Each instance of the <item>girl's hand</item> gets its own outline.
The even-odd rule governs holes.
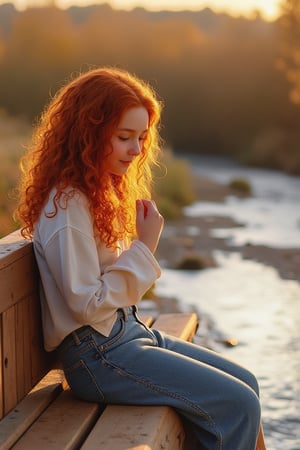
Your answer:
[[[136,205],[136,225],[137,235],[138,239],[144,243],[149,248],[152,253],[154,253],[157,247],[159,240],[163,227],[164,220],[158,210],[154,201],[152,200],[137,200]]]

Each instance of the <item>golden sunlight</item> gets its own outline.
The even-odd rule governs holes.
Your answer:
[[[253,15],[253,11],[260,11],[264,18],[271,20],[277,17],[278,13],[280,0],[264,0],[263,2],[260,0],[235,0],[234,2],[231,0],[201,0],[203,1],[195,0],[111,0],[109,3],[116,8],[122,8],[129,9],[140,6],[152,10],[160,10],[164,9],[177,10],[189,9],[194,10],[202,9],[208,7],[218,12],[222,11],[226,11],[234,15]],[[61,0],[65,2],[70,0]]]
[[[244,15],[250,17],[258,11],[266,20],[274,20],[278,16],[280,0],[250,0],[235,0],[233,3],[232,0],[106,0],[108,1],[100,0],[12,0],[17,9],[24,9],[28,6],[41,6],[55,3],[58,7],[67,8],[72,5],[85,6],[95,3],[105,3],[110,4],[113,8],[129,10],[139,6],[152,11],[165,10],[200,10],[207,7],[217,12],[227,12],[235,16]],[[6,0],[0,0],[0,4],[6,2]]]

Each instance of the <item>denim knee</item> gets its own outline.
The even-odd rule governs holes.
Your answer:
[[[259,398],[254,391],[250,391],[247,393],[249,394],[244,396],[243,402],[243,406],[245,410],[249,417],[250,418],[257,418],[259,424],[260,421],[261,411],[261,406]]]
[[[234,399],[232,399],[233,403],[230,409],[235,417],[238,424],[245,428],[249,428],[249,430],[253,430],[250,432],[255,434],[259,428],[261,417],[261,407],[260,400],[255,391],[250,388],[244,386],[236,390],[236,395]]]
[[[255,392],[258,397],[259,395],[259,387],[257,379],[254,374],[250,371],[246,369],[243,370],[245,371],[244,374],[243,381]]]

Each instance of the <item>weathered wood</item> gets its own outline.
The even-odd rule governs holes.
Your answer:
[[[4,399],[4,414],[8,413],[16,404],[18,400],[17,395],[17,387],[16,342],[16,337],[15,333],[16,327],[16,320],[15,307],[13,307],[2,314],[2,329],[3,357],[2,361],[3,367],[3,377]]]
[[[121,406],[115,405],[107,408],[102,415],[81,448],[81,450],[92,450],[96,449],[111,450],[182,450],[184,442],[184,434],[182,426],[177,415],[171,408],[159,406]]]
[[[28,450],[45,448],[48,450],[71,450],[79,448],[93,426],[99,416],[100,407],[98,404],[79,401],[68,390],[62,392],[40,417],[36,421],[23,437],[22,436],[13,448],[15,450]],[[93,448],[102,448],[98,446]]]
[[[178,416],[171,408],[164,406],[119,406],[109,405],[99,419],[101,407],[93,403],[82,402],[74,398],[70,392],[62,372],[58,370],[51,370],[45,377],[41,378],[52,363],[51,358],[43,349],[38,285],[39,276],[34,256],[32,243],[24,240],[18,231],[0,240],[0,358],[1,362],[0,381],[0,416],[6,415],[0,422],[0,450],[29,450],[43,447],[48,450],[65,450],[81,448],[85,450],[99,449],[104,450],[183,450],[184,434],[182,425]],[[193,313],[187,314],[161,314],[153,327],[170,334],[191,341],[197,329],[197,316]],[[265,450],[264,437],[261,429],[256,450]],[[140,315],[148,326],[152,325],[153,320],[151,316]],[[37,385],[32,389],[33,383],[38,381]]]
[[[152,315],[146,314],[139,314],[139,317],[143,322],[145,324],[149,327],[152,325],[154,320]]]
[[[37,311],[37,299],[30,297],[24,299],[14,306],[2,313],[2,348],[3,354],[2,361],[2,365],[4,397],[4,413],[9,412],[30,390],[46,373],[50,368],[49,362],[50,358],[43,348],[41,322],[39,308]]]
[[[95,426],[82,449],[87,450],[91,450],[95,448],[96,442],[102,450],[144,450],[148,449],[155,450],[165,449],[174,450],[178,450],[183,448],[184,436],[183,428],[179,419],[175,412],[168,407],[164,406],[153,407],[145,406],[119,406],[109,405]],[[184,314],[176,313],[174,314],[166,314],[160,315],[154,323],[154,327],[160,330],[184,339],[191,339],[196,330],[197,324],[197,315],[193,313]],[[143,320],[147,318],[144,315]]]
[[[21,235],[19,229],[18,231],[13,232],[6,236],[0,239],[0,271],[4,267],[15,261],[21,257],[29,253],[32,253],[32,241],[24,239]]]
[[[266,450],[265,442],[264,438],[263,427],[261,426],[259,431],[257,443],[256,450]]]
[[[0,450],[7,450],[11,448],[20,437],[35,421],[40,415],[58,395],[62,389],[63,372],[59,370],[52,370],[39,382],[17,406],[17,407],[4,417],[0,422]],[[35,447],[31,447],[32,450]]]
[[[45,374],[50,369],[48,362],[49,356],[43,349],[41,318],[40,314],[39,287],[39,275],[34,256],[32,243],[23,239],[17,231],[0,240],[0,309],[2,326],[1,341],[2,363],[1,371],[2,383],[1,402],[2,416],[12,409]]]
[[[196,313],[173,313],[171,314],[163,314],[159,316],[153,327],[173,336],[178,337],[185,340],[190,341],[192,340],[195,333],[198,325],[198,321]]]
[[[39,378],[40,380],[50,368],[51,360],[51,355],[44,350],[43,339],[43,335],[41,317],[41,312],[39,299],[37,291],[30,296],[28,303],[28,313],[29,315],[27,327],[26,340],[28,340],[30,348],[31,374],[31,387],[38,382]]]
[[[16,360],[17,366],[16,370],[17,378],[17,398],[20,399],[24,397],[31,388],[30,381],[30,372],[26,366],[30,363],[30,347],[25,335],[26,331],[26,324],[28,323],[27,308],[26,309],[27,304],[25,300],[16,304]]]
[[[38,292],[38,275],[33,254],[32,251],[13,262],[11,264],[0,269],[0,278],[1,294],[0,313],[1,313],[17,303],[24,298],[28,297],[34,292]]]
[[[1,420],[4,415],[4,391],[3,372],[3,352],[2,350],[3,346],[3,342],[2,335],[3,337],[2,328],[2,315],[0,315],[0,362],[1,360],[0,369],[0,418]]]

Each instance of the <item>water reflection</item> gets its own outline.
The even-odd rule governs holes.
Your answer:
[[[178,271],[164,269],[156,288],[158,295],[177,298],[183,310],[188,309],[196,309],[201,319],[198,337],[199,342],[212,347],[232,358],[254,371],[260,381],[265,433],[268,450],[300,450],[300,283],[294,280],[281,279],[276,270],[259,262],[243,259],[238,252],[230,253],[216,251],[215,256],[219,267],[196,272]],[[249,181],[253,190],[253,197],[246,199],[228,197],[224,203],[200,202],[186,209],[187,214],[197,216],[217,215],[228,216],[241,223],[242,227],[227,229],[220,229],[213,231],[218,237],[229,238],[232,244],[240,245],[248,243],[267,245],[278,248],[289,247],[300,248],[300,177],[293,177],[274,171],[246,168],[227,159],[198,157],[191,157],[193,172],[226,184],[234,177],[243,177]],[[230,337],[236,338],[239,344],[232,349],[220,344]]]
[[[232,245],[242,245],[247,243],[267,245],[279,248],[300,247],[300,177],[294,177],[275,171],[261,169],[245,168],[232,161],[224,159],[193,157],[193,169],[196,174],[203,175],[226,185],[234,177],[241,177],[247,179],[252,187],[253,197],[244,199],[229,196],[224,203],[200,202],[185,209],[187,215],[196,216],[214,215],[221,216],[229,216],[241,224],[241,228],[235,229],[233,233],[227,229],[214,230],[215,237],[230,237]]]
[[[258,198],[241,199],[236,197],[227,197],[224,203],[201,202],[185,209],[186,214],[192,216],[204,216],[208,215],[223,216],[229,216],[234,219],[237,223],[241,224],[240,228],[235,229],[233,234],[232,230],[224,229],[216,229],[211,234],[216,237],[229,238],[232,245],[243,245],[248,243],[260,245],[267,245],[278,248],[289,248],[300,247],[300,201],[297,209],[295,202],[285,198],[285,199],[279,202],[273,200]]]
[[[300,450],[300,391],[300,285],[297,281],[283,280],[279,277],[276,270],[253,261],[243,261],[238,253],[228,254],[216,251],[215,256],[219,264],[218,268],[198,272],[178,271],[164,269],[161,279],[157,283],[157,294],[163,296],[173,296],[179,299],[183,309],[196,308],[204,319],[205,331],[200,328],[199,337],[209,332],[207,343],[254,371],[260,381],[265,431],[268,450]],[[238,345],[232,349],[219,345],[220,335],[237,338]]]

